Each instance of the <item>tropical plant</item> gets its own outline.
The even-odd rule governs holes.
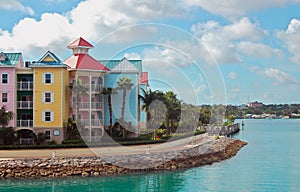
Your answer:
[[[15,132],[12,127],[7,127],[10,121],[13,117],[13,112],[11,111],[7,111],[6,107],[4,106],[2,106],[0,110],[0,116],[1,134],[0,132],[1,138],[3,144],[14,144],[15,138]]]
[[[121,123],[122,125],[125,121],[125,112],[126,102],[126,98],[127,90],[131,90],[134,85],[132,82],[132,81],[129,77],[125,76],[120,78],[119,79],[117,83],[118,86],[117,87],[118,90],[122,90],[123,93],[122,98],[121,116]],[[125,131],[125,129],[123,129],[123,137],[125,137],[126,136]]]
[[[82,80],[78,78],[78,79],[69,85],[69,87],[72,91],[72,95],[75,99],[75,120],[79,121],[78,117],[79,113],[79,101],[80,96],[84,95],[88,95],[88,88],[83,85]]]
[[[78,130],[76,121],[72,118],[68,118],[68,119],[65,126],[66,126],[66,139],[69,140],[76,140],[80,139],[80,134]]]
[[[166,123],[167,134],[170,134],[172,129],[172,132],[175,132],[175,122],[178,122],[180,118],[181,105],[181,101],[179,100],[178,100],[177,96],[174,92],[170,91],[167,91],[164,95],[164,102],[167,108],[166,121],[165,125]],[[170,125],[171,123],[171,127]]]
[[[109,125],[109,133],[111,137],[113,132],[112,130],[113,126],[112,119],[112,102],[111,95],[116,93],[115,89],[114,89],[110,87],[106,88],[103,88],[101,92],[103,95],[107,96],[108,105],[109,111],[109,118],[110,116]]]

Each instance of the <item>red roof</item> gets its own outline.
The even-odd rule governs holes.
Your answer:
[[[71,48],[82,47],[89,48],[93,48],[94,46],[92,45],[84,39],[81,37],[77,39],[68,45],[67,48]]]
[[[109,71],[109,69],[99,62],[89,55],[87,54],[74,54],[65,60],[64,63],[66,64],[73,69],[79,69],[96,70]]]
[[[148,84],[148,72],[142,72],[141,78],[140,79],[140,83],[143,84]]]

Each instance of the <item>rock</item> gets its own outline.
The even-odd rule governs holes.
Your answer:
[[[82,176],[85,177],[89,176],[89,173],[85,172],[84,173],[83,171]]]

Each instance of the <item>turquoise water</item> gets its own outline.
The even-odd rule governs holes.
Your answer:
[[[22,191],[70,191],[74,192],[85,191],[167,191],[218,191],[227,192],[236,191],[240,192],[245,191],[276,191],[280,192],[287,191],[300,191],[300,120],[288,119],[266,120],[244,120],[245,124],[245,129],[240,132],[236,137],[248,142],[248,145],[241,150],[238,155],[228,160],[208,166],[179,171],[129,175],[114,177],[72,178],[32,180],[0,180],[0,192],[11,191],[17,192]]]

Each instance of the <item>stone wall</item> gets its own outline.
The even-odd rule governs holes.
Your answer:
[[[26,178],[57,177],[80,176],[86,177],[87,176],[102,176],[128,173],[132,172],[153,171],[183,169],[210,164],[227,159],[235,155],[241,148],[247,144],[246,142],[230,138],[223,138],[216,140],[212,143],[206,151],[200,150],[199,146],[188,148],[184,150],[145,154],[126,155],[126,157],[123,155],[114,156],[116,162],[120,162],[123,158],[128,160],[122,163],[130,163],[133,167],[136,162],[140,162],[144,159],[153,159],[154,167],[149,167],[149,162],[144,168],[140,167],[137,169],[132,169],[123,167],[114,165],[114,163],[107,163],[99,157],[87,157],[44,159],[25,159],[3,160],[0,161],[0,174],[1,178]],[[164,163],[155,165],[155,163],[159,158],[170,157],[171,154],[166,153],[177,153],[176,157],[172,159],[165,159]]]

